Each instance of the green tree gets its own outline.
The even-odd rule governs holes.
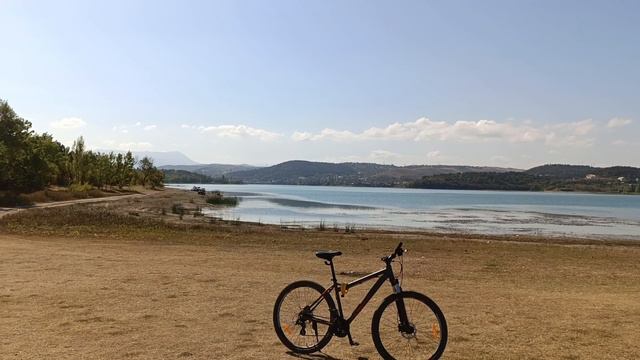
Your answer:
[[[164,179],[164,173],[156,168],[153,163],[152,159],[148,157],[144,157],[140,162],[139,171],[139,177],[140,181],[143,186],[149,186],[153,188],[162,186]]]
[[[29,146],[26,153],[27,165],[24,170],[28,180],[28,188],[33,190],[40,189],[52,184],[59,184],[64,183],[66,160],[66,147],[53,139],[51,135],[45,134],[32,136],[29,140]]]
[[[26,171],[30,161],[30,139],[33,133],[31,129],[31,123],[19,117],[6,101],[0,99],[0,156],[0,189],[21,191],[24,190],[30,190],[30,180]]]
[[[124,181],[126,185],[131,185],[134,179],[135,175],[135,167],[136,161],[132,155],[131,151],[127,151],[123,159],[123,175]]]
[[[151,158],[145,156],[141,161],[140,159],[140,168],[139,166],[140,174],[140,178],[142,185],[146,186],[149,182],[150,181],[152,176],[153,176],[153,172],[155,168],[153,164],[153,162]]]
[[[73,144],[71,151],[70,162],[71,166],[72,182],[77,184],[81,184],[85,183],[87,174],[87,170],[86,161],[87,163],[84,139],[81,135]]]

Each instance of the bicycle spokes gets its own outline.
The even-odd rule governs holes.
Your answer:
[[[405,298],[404,301],[408,322],[403,324],[400,319],[399,311],[395,303],[387,307],[382,315],[379,328],[379,333],[382,344],[395,359],[410,359],[421,358],[430,359],[437,350],[440,342],[440,326],[438,320],[431,310],[421,302],[410,298]]]
[[[315,346],[330,330],[330,308],[326,301],[320,301],[312,311],[310,308],[310,304],[314,303],[320,295],[318,292],[311,288],[300,287],[292,290],[281,300],[279,319],[283,333],[292,344],[301,348],[310,348]]]

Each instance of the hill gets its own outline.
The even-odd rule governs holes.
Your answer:
[[[160,170],[163,172],[165,181],[167,183],[212,183],[214,179],[209,176],[181,170],[164,169],[166,170]]]
[[[259,168],[258,167],[247,165],[214,164],[189,164],[185,165],[183,164],[179,165],[171,164],[159,166],[160,169],[165,170],[181,170],[208,176],[214,178],[234,172],[255,169]]]
[[[226,184],[231,182],[223,175],[215,178],[210,176],[183,170],[163,169],[161,170],[164,175],[164,179],[165,183],[188,184]]]
[[[331,163],[294,160],[268,167],[228,173],[228,177],[234,181],[240,181],[247,183],[302,185],[333,185],[356,186],[404,186],[425,176],[447,173],[474,172],[502,172],[511,171],[515,169],[509,169],[490,167],[431,165],[419,165],[405,166],[385,165],[370,163]]]
[[[542,176],[567,179],[570,178],[583,178],[587,175],[593,173],[597,168],[591,167],[593,166],[579,165],[551,164],[548,164],[529,169],[525,171],[526,173],[537,176]]]
[[[446,174],[427,176],[407,186],[410,187],[437,189],[510,190],[546,191],[573,191],[619,193],[640,193],[640,168],[621,166],[602,168],[578,165],[567,165],[554,164],[535,167],[523,172],[510,172],[498,173],[490,172]]]

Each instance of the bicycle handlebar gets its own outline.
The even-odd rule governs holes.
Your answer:
[[[397,257],[398,256],[402,256],[406,250],[402,248],[403,243],[401,242],[400,242],[392,254],[388,256],[382,258],[383,261],[391,261]]]

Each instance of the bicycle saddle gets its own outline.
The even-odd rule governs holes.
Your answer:
[[[319,258],[324,259],[330,261],[331,261],[333,257],[342,255],[343,254],[339,251],[327,250],[325,251],[318,251],[314,254]]]

